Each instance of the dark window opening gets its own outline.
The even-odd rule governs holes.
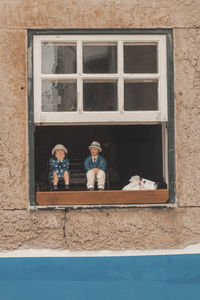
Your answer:
[[[105,81],[107,82],[84,82],[83,89],[83,105],[84,111],[116,111],[117,109],[117,82],[111,82]]]
[[[124,85],[124,107],[125,111],[138,111],[143,110],[147,111],[158,110],[158,83],[156,82],[131,82],[127,81]]]
[[[109,46],[111,45],[83,45],[83,73],[91,73],[95,74],[102,73],[117,73],[117,45]]]
[[[158,72],[157,59],[157,45],[133,45],[125,44],[124,47],[124,72],[127,73],[156,73]]]
[[[37,126],[35,130],[35,173],[36,189],[44,191],[49,189],[48,180],[48,160],[51,155],[52,148],[57,144],[64,144],[67,148],[71,166],[70,181],[70,190],[86,190],[86,183],[83,165],[83,161],[89,154],[88,147],[93,140],[99,141],[103,149],[102,154],[106,159],[108,164],[109,189],[114,190],[119,190],[129,183],[130,176],[138,175],[144,178],[155,181],[159,183],[158,188],[167,188],[166,184],[163,180],[162,136],[161,125],[86,125],[82,126]]]

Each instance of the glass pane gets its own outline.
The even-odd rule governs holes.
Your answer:
[[[158,83],[156,82],[125,82],[124,87],[124,108],[126,111],[137,110],[157,110],[158,108]]]
[[[63,74],[76,73],[76,46],[74,45],[57,44],[47,43],[43,43],[42,46],[42,73],[45,74]]]
[[[127,73],[157,73],[157,45],[124,45],[124,72]]]
[[[86,45],[88,46],[83,46],[83,72],[86,73],[117,73],[117,46],[113,45],[114,46],[98,45]]]
[[[43,112],[62,111],[76,111],[77,109],[77,91],[76,82],[63,82],[43,81],[42,86],[42,110]]]
[[[113,111],[117,110],[117,82],[84,82],[83,89],[83,102],[84,110],[87,111]]]

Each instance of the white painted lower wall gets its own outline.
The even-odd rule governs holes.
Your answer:
[[[139,256],[162,255],[171,255],[196,254],[200,254],[200,243],[196,244],[190,245],[182,249],[166,249],[144,250],[95,250],[81,251],[65,250],[43,249],[25,249],[10,251],[6,251],[0,252],[0,257],[102,257],[125,256]]]

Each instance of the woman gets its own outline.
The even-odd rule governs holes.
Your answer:
[[[68,151],[66,147],[65,147],[61,144],[57,144],[52,150],[52,157],[50,157],[49,162],[49,166],[50,170],[49,175],[49,180],[53,185],[53,190],[58,190],[58,183],[60,182],[64,182],[66,191],[69,187],[69,165],[70,167],[69,159],[67,159],[67,155]]]

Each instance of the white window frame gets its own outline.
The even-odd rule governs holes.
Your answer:
[[[33,45],[34,85],[34,122],[36,125],[85,124],[152,124],[166,123],[168,121],[167,100],[167,70],[166,35],[162,34],[122,35],[69,35],[40,35],[34,36]],[[67,80],[77,80],[77,111],[73,112],[42,112],[42,80]],[[89,112],[83,111],[83,81],[88,79],[103,80],[118,80],[118,111],[100,111]],[[82,68],[82,43],[104,43],[109,44],[113,42],[117,43],[118,51],[118,73],[106,74],[84,74]],[[59,43],[57,42],[77,44],[77,74],[42,74],[42,62],[42,42]],[[143,81],[154,80],[158,80],[158,110],[154,111],[124,111],[123,102],[124,104],[124,80],[138,80]],[[158,72],[151,74],[127,74],[123,72],[123,43],[127,43],[145,45],[157,44],[158,58]]]

